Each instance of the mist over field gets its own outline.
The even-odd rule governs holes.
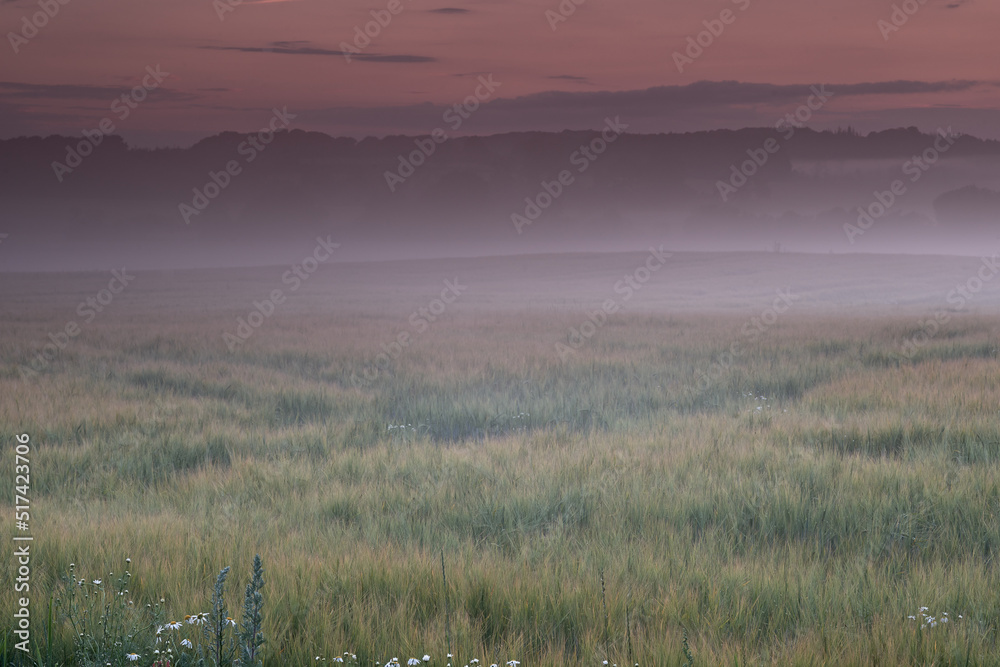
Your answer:
[[[817,132],[788,125],[784,128],[652,135],[606,132],[521,133],[436,141],[432,136],[353,140],[295,130],[275,134],[268,145],[256,143],[257,135],[220,134],[185,149],[136,150],[112,135],[74,170],[60,171],[80,141],[65,137],[6,140],[0,153],[5,228],[20,251],[3,258],[6,270],[85,270],[125,263],[136,268],[181,268],[264,265],[295,260],[318,234],[342,245],[339,261],[640,250],[655,241],[677,250],[976,255],[1000,244],[995,222],[1000,212],[1000,144],[945,130],[927,135],[911,127],[860,135],[852,131]]]
[[[996,80],[998,5],[983,0],[683,1],[469,0],[447,6],[419,0],[212,0],[150,4],[115,0],[4,0],[0,103],[0,432],[10,477],[0,509],[10,548],[0,569],[0,667],[279,667],[320,664],[457,666],[1000,665],[1000,411],[1000,83]]]

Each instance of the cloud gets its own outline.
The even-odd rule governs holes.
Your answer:
[[[120,87],[70,84],[37,84],[16,82],[0,81],[0,97],[22,99],[64,99],[87,100],[103,100],[119,96],[123,92]]]
[[[551,75],[546,77],[547,79],[560,80],[564,80],[582,83],[587,83],[592,85],[589,78],[580,76],[568,75],[565,74],[561,75]]]
[[[110,112],[112,103],[128,92],[129,88],[79,84],[38,84],[4,81],[0,81],[0,118],[4,118],[1,136],[6,137],[59,134],[75,135],[81,127],[92,127]],[[150,92],[149,98],[143,104],[173,103],[173,106],[186,108],[197,105],[202,96],[161,87]]]
[[[587,115],[616,113],[644,117],[665,117],[678,112],[708,109],[734,114],[760,107],[778,108],[803,103],[811,93],[811,84],[784,85],[730,81],[701,81],[681,86],[661,86],[629,91],[549,91],[493,101],[489,105],[495,112],[518,113]],[[831,85],[826,86],[839,98],[875,95],[896,95],[958,92],[985,85],[998,85],[993,82],[955,80],[942,82],[896,81]]]
[[[619,116],[637,132],[686,131],[701,129],[772,126],[775,120],[804,103],[812,93],[812,84],[784,85],[730,81],[701,81],[681,86],[662,86],[628,91],[550,91],[509,98],[498,98],[485,103],[462,127],[462,131],[477,134],[526,130],[556,131],[599,127],[606,117]],[[305,112],[311,122],[331,128],[333,132],[362,134],[427,133],[442,125],[442,115],[451,105],[424,103],[389,107],[332,107]],[[856,99],[871,96],[899,96],[893,106],[906,107],[905,95],[938,93],[944,96],[984,86],[997,86],[995,82],[967,80],[937,82],[917,81],[894,81],[825,85],[833,93],[833,110],[849,97]],[[821,113],[834,117],[837,112],[825,107]],[[558,79],[573,80],[572,75],[554,75]],[[948,114],[948,109],[938,109],[939,114]]]
[[[965,80],[955,80],[939,82],[925,82],[905,80],[873,83],[863,83],[835,86],[829,86],[836,89],[838,94],[845,95],[894,94],[908,94],[964,91],[980,86],[997,86],[999,82],[989,81]]]
[[[243,46],[199,46],[200,49],[249,53],[272,53],[286,55],[324,56],[344,57],[347,53],[339,50],[300,45],[309,43],[298,41],[294,42],[280,41],[265,47]],[[432,57],[403,54],[397,55],[391,55],[372,53],[358,53],[350,52],[351,59],[367,62],[390,63],[415,63],[436,62],[437,59]]]
[[[106,102],[120,97],[123,93],[127,93],[130,87],[89,85],[83,84],[40,84],[0,81],[0,98],[19,101],[36,100],[65,100]],[[200,96],[160,87],[151,93],[161,100],[186,101],[199,99]]]

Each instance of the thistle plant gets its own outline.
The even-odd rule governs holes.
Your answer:
[[[683,635],[682,650],[685,660],[682,667],[693,667],[694,663],[694,658],[690,648],[687,629],[683,627]]]
[[[253,563],[252,577],[250,582],[246,585],[242,623],[239,640],[240,648],[240,667],[255,667],[262,664],[262,659],[260,655],[260,648],[265,642],[261,629],[262,620],[261,613],[263,602],[261,591],[264,583],[263,576],[263,569],[259,555],[255,555]]]
[[[209,647],[209,655],[215,667],[231,666],[236,653],[236,643],[230,628],[234,628],[237,624],[229,615],[224,598],[224,585],[231,568],[227,566],[221,570],[217,578],[213,592],[212,607],[208,620],[204,627],[204,634]]]

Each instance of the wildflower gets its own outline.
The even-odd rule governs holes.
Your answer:
[[[430,657],[429,655],[425,654],[423,657],[423,661],[425,662],[429,662],[431,658]]]
[[[408,667],[415,667],[419,666],[421,661],[416,658],[410,658],[407,662]]]
[[[506,663],[507,667],[517,667],[520,663],[519,661],[515,660],[511,660]]]
[[[131,563],[131,559],[127,557],[125,561],[127,565]]]
[[[133,662],[138,660],[140,656],[136,653],[129,653],[125,655],[126,659]]]
[[[96,579],[91,582],[95,585],[100,585],[102,582],[102,580],[100,579]]]
[[[339,656],[337,656],[332,660],[335,662],[343,663],[344,661],[343,657]]]
[[[230,625],[235,628],[237,624],[231,617],[227,617],[224,623],[224,625]]]
[[[192,642],[188,639],[183,639],[180,643],[182,647],[189,648],[193,648],[193,646]]]

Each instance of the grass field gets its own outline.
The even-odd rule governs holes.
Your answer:
[[[443,667],[450,640],[453,665],[515,661],[527,665],[682,665],[685,628],[695,665],[988,665],[1000,663],[1000,571],[994,559],[1000,546],[1000,374],[997,369],[998,318],[987,313],[956,315],[910,358],[900,355],[901,342],[921,330],[916,312],[835,311],[807,307],[808,295],[759,335],[747,337],[743,326],[773,300],[769,285],[745,309],[633,309],[614,314],[579,349],[561,359],[554,348],[611,289],[571,303],[495,308],[469,292],[424,331],[417,333],[406,315],[441,292],[395,278],[404,293],[386,307],[351,292],[331,305],[322,289],[304,289],[231,353],[221,338],[266,290],[190,283],[178,297],[135,284],[31,378],[17,371],[74,315],[74,305],[99,279],[63,281],[61,291],[21,278],[19,302],[9,291],[0,341],[0,434],[12,464],[15,434],[31,434],[32,636],[40,640],[44,605],[71,564],[80,578],[114,580],[130,565],[129,595],[141,609],[162,599],[167,619],[207,611],[218,571],[232,565],[226,601],[238,611],[254,554],[264,561],[265,665],[306,665],[351,651],[363,666],[426,655]],[[0,567],[0,614],[13,618],[15,566]],[[52,664],[71,663],[72,631],[63,623],[55,633]],[[386,365],[375,359],[401,330],[414,333],[412,343]],[[62,297],[31,302],[28,288]],[[0,506],[4,517],[14,516],[8,493]],[[133,665],[153,664],[147,649]]]

